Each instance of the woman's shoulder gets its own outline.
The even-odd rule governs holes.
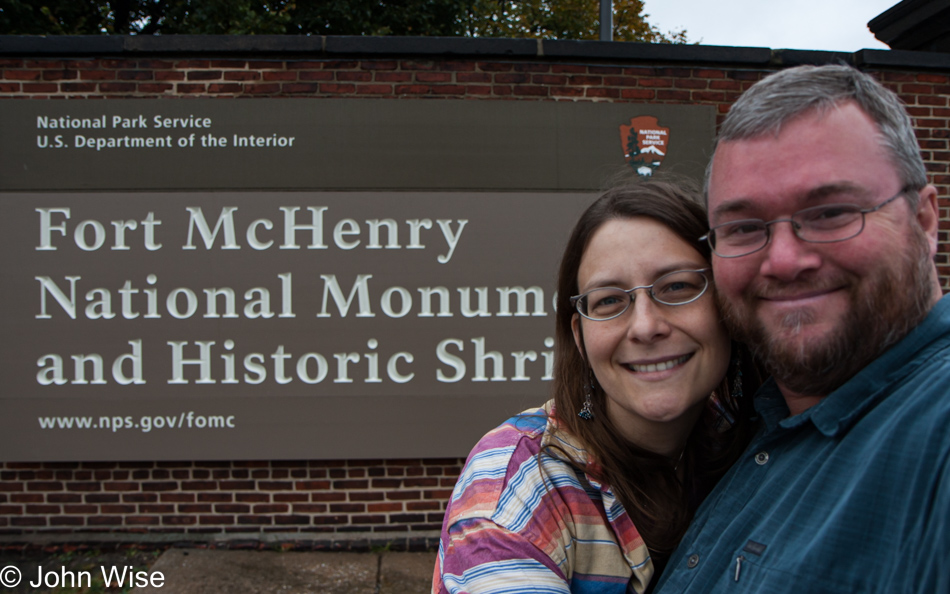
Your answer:
[[[475,517],[491,517],[498,507],[504,493],[514,481],[535,483],[540,481],[538,469],[538,455],[544,444],[546,434],[551,426],[550,403],[542,407],[530,409],[510,418],[486,434],[472,450],[462,470],[452,495],[450,505],[453,521]]]

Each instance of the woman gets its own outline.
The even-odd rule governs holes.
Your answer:
[[[697,239],[706,233],[706,216],[695,195],[672,183],[648,181],[609,190],[588,208],[577,223],[563,255],[558,280],[554,398],[543,407],[519,414],[485,436],[474,448],[460,476],[446,512],[432,592],[628,592],[644,592],[679,541],[696,507],[742,450],[749,438],[750,398],[740,398],[740,391],[751,392],[754,369],[746,355],[733,345],[720,320],[710,276],[708,246]]]

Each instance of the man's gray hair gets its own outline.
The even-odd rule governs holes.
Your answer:
[[[824,113],[846,101],[854,101],[877,125],[880,135],[880,144],[892,158],[903,186],[911,190],[919,190],[928,183],[920,150],[909,115],[900,99],[870,76],[846,65],[827,65],[823,66],[801,66],[780,71],[769,76],[754,85],[742,95],[731,108],[720,130],[716,143],[749,139],[779,133],[782,126],[799,116],[814,111]],[[907,192],[907,199],[915,209],[919,198],[917,192]],[[707,200],[712,161],[706,173]]]

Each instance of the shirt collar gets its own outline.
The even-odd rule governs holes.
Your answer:
[[[950,338],[950,295],[943,297],[932,309],[924,320],[906,336],[820,402],[799,415],[788,417],[789,411],[774,381],[770,377],[756,395],[755,407],[764,420],[768,430],[774,429],[776,425],[790,429],[811,421],[823,435],[830,437],[848,430],[865,411],[887,394],[885,388],[914,370],[928,358],[927,350],[943,347]]]

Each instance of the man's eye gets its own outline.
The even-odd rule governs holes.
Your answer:
[[[717,235],[721,238],[739,238],[763,232],[765,227],[763,222],[759,221],[742,221],[722,226],[716,229]]]

